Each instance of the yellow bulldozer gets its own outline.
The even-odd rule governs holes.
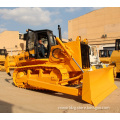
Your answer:
[[[15,85],[16,86],[21,88],[32,89],[39,89],[37,90],[45,89],[72,95],[77,96],[82,96],[82,100],[83,100],[95,106],[96,106],[106,97],[113,91],[118,87],[114,84],[113,69],[112,67],[98,69],[93,71],[90,71],[89,53],[89,47],[87,41],[82,41],[79,35],[76,39],[76,41],[72,41],[67,43],[63,43],[60,30],[60,26],[58,27],[59,31],[59,38],[54,36],[52,31],[47,29],[43,30],[39,30],[33,31],[35,30],[28,29],[26,35],[25,33],[26,43],[26,51],[21,53],[15,57],[15,59],[16,67],[11,67],[9,60],[9,56],[6,57],[5,68],[6,66],[6,72],[11,76],[9,68],[14,68],[13,77],[13,81]],[[42,51],[39,51],[40,47],[38,41],[42,39],[42,44],[43,44],[46,50],[45,52],[44,50],[44,55],[41,55]]]
[[[4,67],[5,61],[5,55],[7,54],[7,50],[5,49],[0,49],[0,71],[4,71],[5,69],[5,65]]]
[[[5,58],[7,55],[8,54],[6,49],[0,49],[0,71],[5,71],[6,70],[5,67],[5,61],[6,59]],[[15,60],[14,56],[9,56],[9,61],[11,65],[11,67],[14,67],[15,65],[15,61],[13,60]]]
[[[108,65],[110,68],[112,66],[114,69],[114,77],[117,78],[115,77],[120,77],[120,39],[116,39],[115,44],[115,50],[100,50],[99,53],[100,61],[103,63],[109,64]]]
[[[99,56],[100,62],[104,63],[108,65],[111,63],[111,58],[110,58],[113,50],[99,50]]]

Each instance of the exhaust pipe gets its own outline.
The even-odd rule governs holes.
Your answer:
[[[60,25],[58,25],[58,29],[59,35],[59,39],[62,41],[61,29]]]

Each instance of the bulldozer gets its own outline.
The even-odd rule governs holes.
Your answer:
[[[111,64],[110,62],[109,66],[113,66],[114,68],[114,76],[116,77],[120,77],[120,39],[116,39],[115,44],[115,50],[113,50],[113,51],[110,58],[111,60]]]
[[[106,64],[108,66],[111,62],[111,58],[110,58],[113,50],[99,50],[99,57],[101,62]]]
[[[100,61],[109,65],[107,66],[110,67],[112,66],[114,70],[114,77],[117,78],[115,77],[120,77],[120,39],[116,39],[115,42],[115,50],[100,50],[99,53]]]
[[[0,49],[0,71],[4,71],[5,69],[5,65],[4,67],[5,61],[5,56],[7,52],[7,50],[5,49]]]
[[[0,49],[0,71],[5,71],[6,70],[5,67],[5,60],[7,59],[5,59],[7,55],[8,54],[6,49]],[[9,61],[11,65],[11,67],[14,67],[15,65],[14,59],[15,61],[14,54],[13,56],[9,56]]]
[[[11,67],[9,60],[9,56],[6,57],[5,68],[6,66],[6,72],[10,75],[11,75],[10,70],[10,68],[14,68],[13,77],[13,79],[14,85],[20,88],[32,89],[39,90],[50,90],[63,93],[63,94],[67,94],[75,96],[81,96],[83,101],[85,101],[95,106],[96,106],[106,97],[118,87],[114,84],[113,69],[112,67],[98,69],[93,71],[90,71],[89,50],[88,42],[84,40],[82,41],[80,36],[77,37],[75,41],[72,41],[67,43],[63,43],[62,41],[61,30],[60,26],[58,26],[59,33],[59,37],[57,37],[53,35],[53,31],[47,29],[41,30],[34,30],[28,29],[26,35],[25,33],[26,43],[26,51],[21,53],[15,57],[15,67]],[[46,49],[44,56],[41,56],[39,49],[39,45],[38,41],[42,39],[42,43]]]

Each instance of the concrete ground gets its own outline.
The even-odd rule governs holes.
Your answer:
[[[107,97],[96,107],[93,106],[83,101],[82,101],[80,97],[73,96],[60,93],[56,93],[51,91],[38,91],[28,90],[20,88],[15,87],[12,80],[12,77],[10,77],[5,73],[7,72],[0,72],[0,113],[119,113],[120,111],[120,79],[115,79],[115,84],[119,87]]]

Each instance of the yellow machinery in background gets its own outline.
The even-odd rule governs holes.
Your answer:
[[[109,64],[111,63],[111,58],[110,57],[112,53],[113,50],[99,50],[99,58],[102,63]]]
[[[117,77],[118,76],[119,78],[120,74],[120,39],[116,39],[115,44],[115,50],[100,50],[99,54],[100,60],[103,64],[104,63],[109,64],[110,68],[112,66],[114,69],[114,77]]]
[[[8,54],[6,49],[0,49],[0,71],[5,71],[6,70],[4,65],[5,63],[5,58],[7,54]],[[15,62],[14,59],[15,61],[14,56],[9,56],[9,61],[11,65],[11,67],[14,67],[15,66]]]
[[[114,71],[115,77],[118,76],[119,78],[120,74],[120,39],[116,39],[115,44],[115,49],[112,53],[110,59],[111,57],[111,61],[110,66],[114,66]]]
[[[40,30],[36,31],[29,29],[28,29],[26,35],[25,33],[26,39],[26,51],[21,53],[15,57],[15,59],[16,67],[11,67],[11,65],[9,61],[9,56],[6,57],[5,68],[6,66],[6,72],[10,75],[11,75],[9,70],[10,68],[14,68],[13,79],[14,85],[21,88],[34,89],[45,89],[59,92],[76,96],[82,96],[82,100],[86,101],[87,102],[96,106],[106,97],[113,91],[118,87],[114,84],[113,69],[112,67],[98,69],[93,71],[90,71],[89,53],[89,47],[86,40],[82,41],[80,37],[78,36],[76,40],[77,41],[72,41],[67,43],[63,43],[62,41],[61,34],[59,34],[59,38],[54,36],[52,31],[47,29],[45,30]],[[43,43],[47,50],[45,54],[44,58],[40,56],[38,48],[38,40],[41,39]],[[60,25],[59,28],[59,33],[61,33],[60,30]]]
[[[5,56],[7,53],[6,49],[0,49],[0,71],[5,71],[5,65],[4,67],[5,61]]]

